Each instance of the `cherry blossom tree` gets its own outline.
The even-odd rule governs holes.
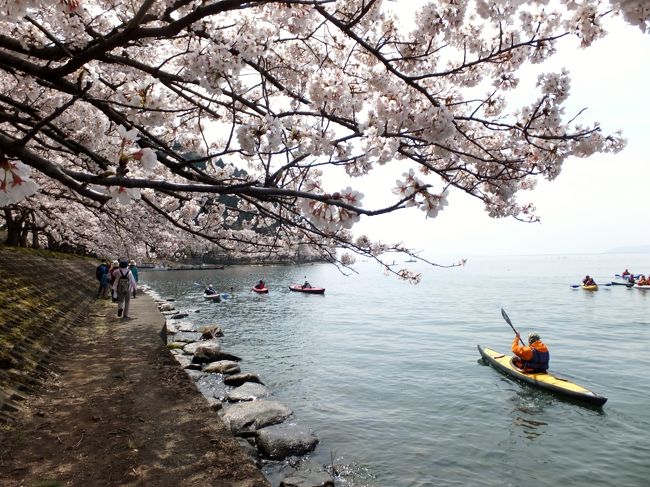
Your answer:
[[[576,35],[584,48],[604,35],[607,18],[617,14],[645,31],[650,17],[646,1],[539,1],[439,0],[421,4],[412,27],[404,27],[382,0],[197,1],[183,0],[0,0],[0,206],[11,235],[40,234],[42,244],[61,242],[99,254],[172,255],[216,246],[232,256],[292,255],[302,249],[347,266],[351,254],[336,254],[338,248],[379,259],[387,251],[410,251],[405,245],[380,243],[351,232],[358,219],[411,208],[422,211],[424,218],[434,218],[447,204],[447,193],[452,187],[482,201],[489,215],[535,221],[534,206],[518,202],[518,192],[533,188],[538,178],[555,179],[567,158],[619,151],[625,144],[619,133],[604,134],[600,126],[564,109],[570,90],[569,72],[544,73],[537,79],[537,95],[522,106],[512,106],[508,96],[519,83],[518,72],[525,65],[542,63],[555,53],[559,39]],[[372,177],[373,167],[393,166],[396,179],[391,203],[381,208],[364,208],[362,194],[354,189],[354,178]],[[326,188],[323,175],[341,171],[352,183]],[[417,281],[417,275],[401,269],[400,276]]]

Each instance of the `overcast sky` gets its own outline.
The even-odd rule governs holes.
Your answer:
[[[534,202],[542,223],[528,224],[509,219],[490,219],[479,202],[461,193],[452,193],[449,206],[434,219],[425,220],[423,212],[410,210],[383,217],[364,218],[353,229],[355,234],[365,233],[372,237],[386,241],[400,240],[436,259],[451,259],[481,255],[509,255],[563,253],[600,253],[617,247],[650,245],[650,138],[650,35],[620,21],[611,34],[584,51],[572,46],[556,56],[550,65],[554,71],[565,67],[570,70],[572,82],[570,99],[567,105],[567,115],[588,107],[581,119],[586,124],[598,120],[606,134],[620,129],[628,140],[628,146],[618,154],[597,155],[586,159],[571,158],[566,162],[559,177],[553,182],[540,181],[535,191],[520,193],[519,202]],[[365,196],[364,207],[372,207],[371,203],[391,189],[380,187],[382,179],[390,186],[394,186],[394,177],[378,177],[372,187],[360,187]]]

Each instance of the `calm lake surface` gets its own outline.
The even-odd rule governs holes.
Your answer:
[[[375,264],[359,263],[359,275],[345,277],[331,265],[240,267],[211,271],[140,272],[140,283],[149,285],[164,298],[174,298],[178,311],[200,311],[189,316],[193,323],[221,323],[224,333],[222,348],[243,358],[241,371],[257,373],[279,401],[294,409],[293,421],[311,427],[321,440],[311,459],[329,466],[332,457],[343,474],[339,485],[395,487],[457,486],[649,486],[650,479],[650,291],[614,286],[592,292],[570,288],[588,274],[603,284],[628,267],[632,272],[650,274],[650,254],[601,254],[597,255],[486,257],[469,260],[464,268],[445,269],[407,263],[423,273],[423,282],[416,287],[383,275]],[[481,363],[477,343],[509,353],[513,333],[500,314],[502,306],[523,336],[537,330],[551,351],[551,369],[610,399],[602,409],[583,407],[513,381]],[[206,303],[196,282],[212,285],[233,297],[220,303]],[[312,285],[327,288],[324,296],[291,293],[286,286],[304,281],[305,275]],[[256,295],[249,290],[261,278],[270,289],[269,295]]]

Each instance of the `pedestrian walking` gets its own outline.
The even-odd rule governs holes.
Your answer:
[[[118,311],[118,316],[125,320],[129,318],[129,304],[132,293],[138,288],[132,272],[128,267],[128,262],[125,260],[121,260],[117,269],[113,271],[114,282],[113,283],[113,290],[117,297]]]

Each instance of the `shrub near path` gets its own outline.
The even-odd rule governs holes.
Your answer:
[[[13,285],[29,281],[25,270],[41,268],[40,279],[53,279],[62,266],[79,270],[75,273],[58,273],[72,280],[82,278],[81,283],[59,284],[59,297],[50,299],[71,304],[67,316],[79,315],[58,340],[59,333],[39,327],[55,346],[44,352],[41,360],[28,359],[34,364],[29,372],[21,371],[21,351],[32,356],[45,347],[34,338],[27,338],[31,325],[25,324],[28,312],[20,319],[11,319],[3,312],[0,322],[0,351],[5,356],[0,375],[4,402],[0,438],[0,486],[178,486],[269,487],[268,483],[223,424],[170,355],[158,335],[165,322],[150,297],[142,294],[130,302],[134,320],[118,320],[113,303],[95,299],[94,262],[78,259],[68,264],[50,257],[17,253],[3,248],[0,252],[0,273],[14,276]],[[83,299],[73,296],[74,285],[91,298]],[[31,313],[43,321],[37,310],[39,306],[33,303]],[[7,255],[24,265],[8,264]],[[8,336],[21,343],[17,351]],[[10,331],[22,326],[20,333]]]

